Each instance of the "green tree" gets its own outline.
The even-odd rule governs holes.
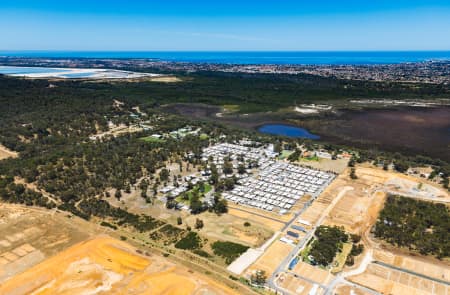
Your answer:
[[[238,173],[240,174],[244,174],[246,173],[246,169],[244,165],[242,163],[238,165]]]
[[[164,168],[160,170],[159,177],[162,182],[163,180],[163,182],[168,180],[170,175],[170,173],[168,169]]]
[[[202,220],[197,218],[195,224],[195,228],[198,229],[198,230],[203,228],[204,224]]]
[[[121,190],[120,189],[116,189],[115,193],[114,195],[116,199],[120,200],[122,196]]]
[[[267,278],[267,276],[264,270],[257,270],[252,274],[251,275],[251,279],[250,279],[252,284],[259,286],[263,286],[266,282]]]
[[[233,173],[233,169],[232,162],[227,160],[225,161],[224,162],[223,169],[223,173],[226,174],[231,174]]]
[[[222,198],[221,198],[219,193],[216,193],[214,196],[214,204],[213,208],[214,212],[218,214],[227,213],[228,211],[228,205],[226,200]]]

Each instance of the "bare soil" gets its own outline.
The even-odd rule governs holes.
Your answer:
[[[13,157],[13,158],[18,156],[18,154],[16,152],[12,151],[0,144],[0,160],[2,160],[8,158]]]

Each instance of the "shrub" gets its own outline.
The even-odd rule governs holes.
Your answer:
[[[202,220],[197,218],[196,220],[195,227],[196,229],[200,229],[203,228],[204,224]]]
[[[192,250],[199,249],[201,246],[201,240],[197,233],[195,232],[189,232],[185,237],[178,241],[175,245],[176,248],[186,250]]]
[[[226,263],[229,264],[233,261],[239,256],[246,251],[249,247],[247,246],[231,242],[223,241],[217,241],[212,244],[212,247],[215,254],[224,258]]]
[[[105,221],[103,221],[99,224],[102,226],[108,227],[113,229],[116,230],[117,228],[118,227]]]
[[[357,244],[359,245],[353,245],[353,246],[350,253],[351,256],[356,256],[360,255],[363,251],[364,250],[364,246],[361,244]]]
[[[314,261],[319,264],[325,266],[329,265],[333,260],[337,252],[341,250],[342,244],[348,241],[348,237],[343,229],[335,226],[332,227],[328,226],[321,226],[316,229],[315,235],[317,239],[313,241],[311,248],[310,255],[314,257]]]
[[[211,257],[211,255],[207,252],[203,250],[199,249],[195,249],[194,251],[193,249],[193,253],[194,253],[199,256],[207,258]]]

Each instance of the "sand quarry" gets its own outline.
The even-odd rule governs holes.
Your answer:
[[[233,290],[218,283],[183,266],[177,265],[160,256],[138,250],[127,243],[102,234],[103,228],[75,217],[69,218],[67,213],[7,204],[0,204],[0,258],[0,294],[18,295],[25,294],[154,294],[166,295],[177,294],[236,294]]]
[[[193,275],[186,270],[156,256],[146,256],[137,254],[136,249],[124,242],[105,236],[99,236],[79,243],[12,278],[3,283],[0,289],[0,294],[34,294],[38,295],[51,294],[194,294],[232,294],[232,291],[205,278],[201,278]]]

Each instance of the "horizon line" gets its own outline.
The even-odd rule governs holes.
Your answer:
[[[188,50],[91,50],[55,49],[0,49],[0,52],[112,52],[110,53],[117,52],[171,52],[225,52],[450,52],[450,49],[423,49],[425,50],[417,49],[395,49],[391,50],[387,49],[375,50],[376,49],[365,50],[347,49],[323,50],[319,49],[317,50],[192,50],[186,49]]]

